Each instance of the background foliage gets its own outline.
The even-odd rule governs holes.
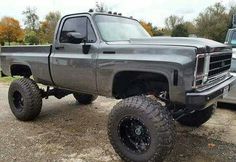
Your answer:
[[[213,5],[208,7],[197,16],[196,19],[191,22],[189,21],[184,21],[184,17],[180,17],[175,15],[171,15],[165,19],[165,28],[159,28],[151,23],[144,20],[140,20],[141,24],[151,36],[170,36],[185,37],[190,36],[203,37],[215,40],[220,42],[224,42],[225,36],[228,29],[232,27],[232,15],[236,13],[236,6],[232,6],[227,10],[221,3],[217,3]],[[28,44],[32,45],[43,44],[51,44],[53,40],[55,28],[59,19],[62,17],[59,11],[49,12],[41,22],[40,20],[36,8],[27,7],[22,13],[24,16],[24,26],[20,26],[19,21],[14,18],[10,17],[3,17],[0,21],[0,45],[11,44]],[[104,3],[100,3],[96,2],[94,10],[97,12],[108,12],[108,7]]]
[[[23,30],[20,26],[20,25],[19,21],[13,18],[9,17],[3,17],[0,22],[0,39],[1,45],[4,45],[5,42],[8,42],[9,46],[12,41],[18,42],[22,42],[24,38],[24,34]]]

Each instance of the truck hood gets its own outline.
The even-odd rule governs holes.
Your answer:
[[[226,45],[212,40],[201,38],[196,38],[178,37],[151,37],[153,38],[135,39],[130,39],[129,41],[125,42],[109,42],[109,44],[125,44],[142,45],[148,45],[146,44],[155,45],[155,44],[157,45],[176,46],[182,46],[199,48],[203,48],[207,46],[212,47],[210,48],[223,47],[230,47]]]
[[[195,38],[177,37],[152,37],[154,38],[142,39],[131,39],[130,42],[132,44],[140,44],[138,43],[145,44],[158,44],[169,45],[186,46],[190,46],[200,48],[208,46],[213,48],[216,47],[227,47],[227,45],[211,40],[202,38]]]

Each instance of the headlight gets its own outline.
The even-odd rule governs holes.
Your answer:
[[[196,61],[196,65],[194,77],[194,88],[196,88],[202,85],[207,81],[208,77],[209,68],[210,58],[210,54],[199,54],[201,55],[197,55]]]
[[[204,56],[201,56],[197,57],[196,67],[197,65],[196,72],[196,78],[199,79],[197,78],[202,77],[204,71],[204,67],[205,57]]]

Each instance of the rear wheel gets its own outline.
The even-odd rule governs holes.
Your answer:
[[[108,135],[111,143],[116,152],[117,152],[124,161],[129,161],[144,162],[148,161],[152,162],[157,161],[162,161],[170,152],[174,144],[175,138],[175,133],[174,122],[168,111],[163,107],[155,101],[151,99],[144,96],[138,96],[125,99],[117,104],[112,111],[109,116],[108,125]]]
[[[213,105],[209,107],[200,111],[195,111],[194,113],[186,115],[187,116],[184,116],[177,120],[180,124],[187,126],[194,127],[198,127],[200,126],[209,120],[214,112],[215,106],[216,105]]]
[[[41,95],[40,90],[37,85],[33,80],[25,78],[21,78],[23,79],[18,79],[12,82],[9,89],[8,98],[10,107],[12,112],[16,118],[22,121],[29,121],[34,119],[40,114],[42,106],[42,99]]]
[[[79,93],[73,93],[74,98],[81,104],[88,105],[86,104],[90,104],[97,99],[98,96],[94,95]]]

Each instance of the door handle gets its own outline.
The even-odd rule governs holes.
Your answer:
[[[57,50],[64,49],[64,46],[55,46],[56,51]]]

